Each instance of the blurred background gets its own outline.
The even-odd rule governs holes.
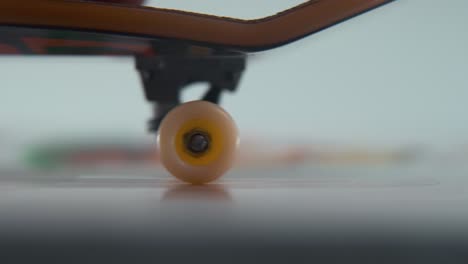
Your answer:
[[[448,153],[468,158],[468,117],[465,110],[468,93],[468,59],[467,2],[460,0],[443,1],[427,0],[400,0],[302,40],[268,52],[253,54],[237,93],[224,95],[222,105],[236,120],[244,142],[262,144],[262,148],[286,146],[301,157],[325,150],[352,153],[357,151],[357,155],[399,153]],[[16,57],[0,57],[0,72],[2,83],[2,94],[0,98],[0,162],[6,166],[23,164],[31,152],[45,145],[73,145],[71,149],[87,147],[121,145],[146,151],[155,148],[155,136],[146,132],[146,124],[151,115],[151,107],[144,99],[142,88],[132,58],[98,57]],[[297,0],[280,1],[226,2],[208,1],[147,1],[149,5],[248,19],[267,16],[301,3]],[[183,96],[185,101],[195,99],[207,88],[201,83],[188,88]],[[280,148],[279,155],[286,152]]]

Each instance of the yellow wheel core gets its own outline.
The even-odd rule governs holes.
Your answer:
[[[179,106],[170,111],[161,123],[158,137],[160,152],[161,162],[172,175],[186,182],[197,184],[207,183],[220,177],[232,166],[238,142],[238,138],[237,129],[232,119],[225,111],[215,104],[203,101],[193,101]]]
[[[189,164],[196,166],[205,166],[213,162],[221,155],[223,146],[223,135],[222,130],[218,124],[209,120],[199,119],[193,119],[195,120],[190,120],[180,128],[176,136],[175,141],[176,150],[181,159],[182,159]],[[187,143],[191,135],[196,135],[197,133],[204,135],[209,139],[209,145],[205,152],[199,153],[194,153],[188,148]]]

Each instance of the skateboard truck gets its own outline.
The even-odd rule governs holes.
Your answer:
[[[189,85],[194,83],[203,82],[209,84],[209,88],[201,99],[202,100],[218,104],[220,100],[222,92],[226,90],[232,92],[236,90],[246,65],[246,55],[239,53],[226,53],[222,54],[200,55],[178,55],[156,56],[137,56],[135,60],[137,70],[138,70],[143,84],[146,100],[154,104],[153,112],[154,116],[149,122],[149,129],[152,133],[157,131],[162,120],[169,111],[181,103],[180,95],[180,91]]]

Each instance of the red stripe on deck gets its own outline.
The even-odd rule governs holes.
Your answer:
[[[57,47],[95,48],[100,48],[121,49],[126,51],[130,54],[131,53],[147,55],[154,55],[152,48],[146,44],[134,44],[117,42],[107,41],[90,41],[78,40],[56,39],[47,38],[31,37],[25,37],[21,39],[34,53],[41,54],[46,54],[48,53],[47,49]]]
[[[5,44],[0,43],[0,54],[20,54],[20,51],[15,47],[11,45]]]

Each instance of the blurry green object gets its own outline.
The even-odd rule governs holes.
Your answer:
[[[63,162],[63,157],[66,149],[39,147],[28,152],[25,156],[25,161],[26,165],[36,168],[43,169],[51,169],[59,167]]]
[[[150,163],[154,164],[158,162],[157,152],[153,145],[149,144],[134,143],[128,140],[118,140],[108,143],[98,141],[95,143],[91,141],[60,143],[43,144],[32,147],[27,151],[24,157],[24,161],[27,166],[38,169],[54,169],[66,166],[87,166],[105,164],[120,164],[122,165],[140,163]]]

